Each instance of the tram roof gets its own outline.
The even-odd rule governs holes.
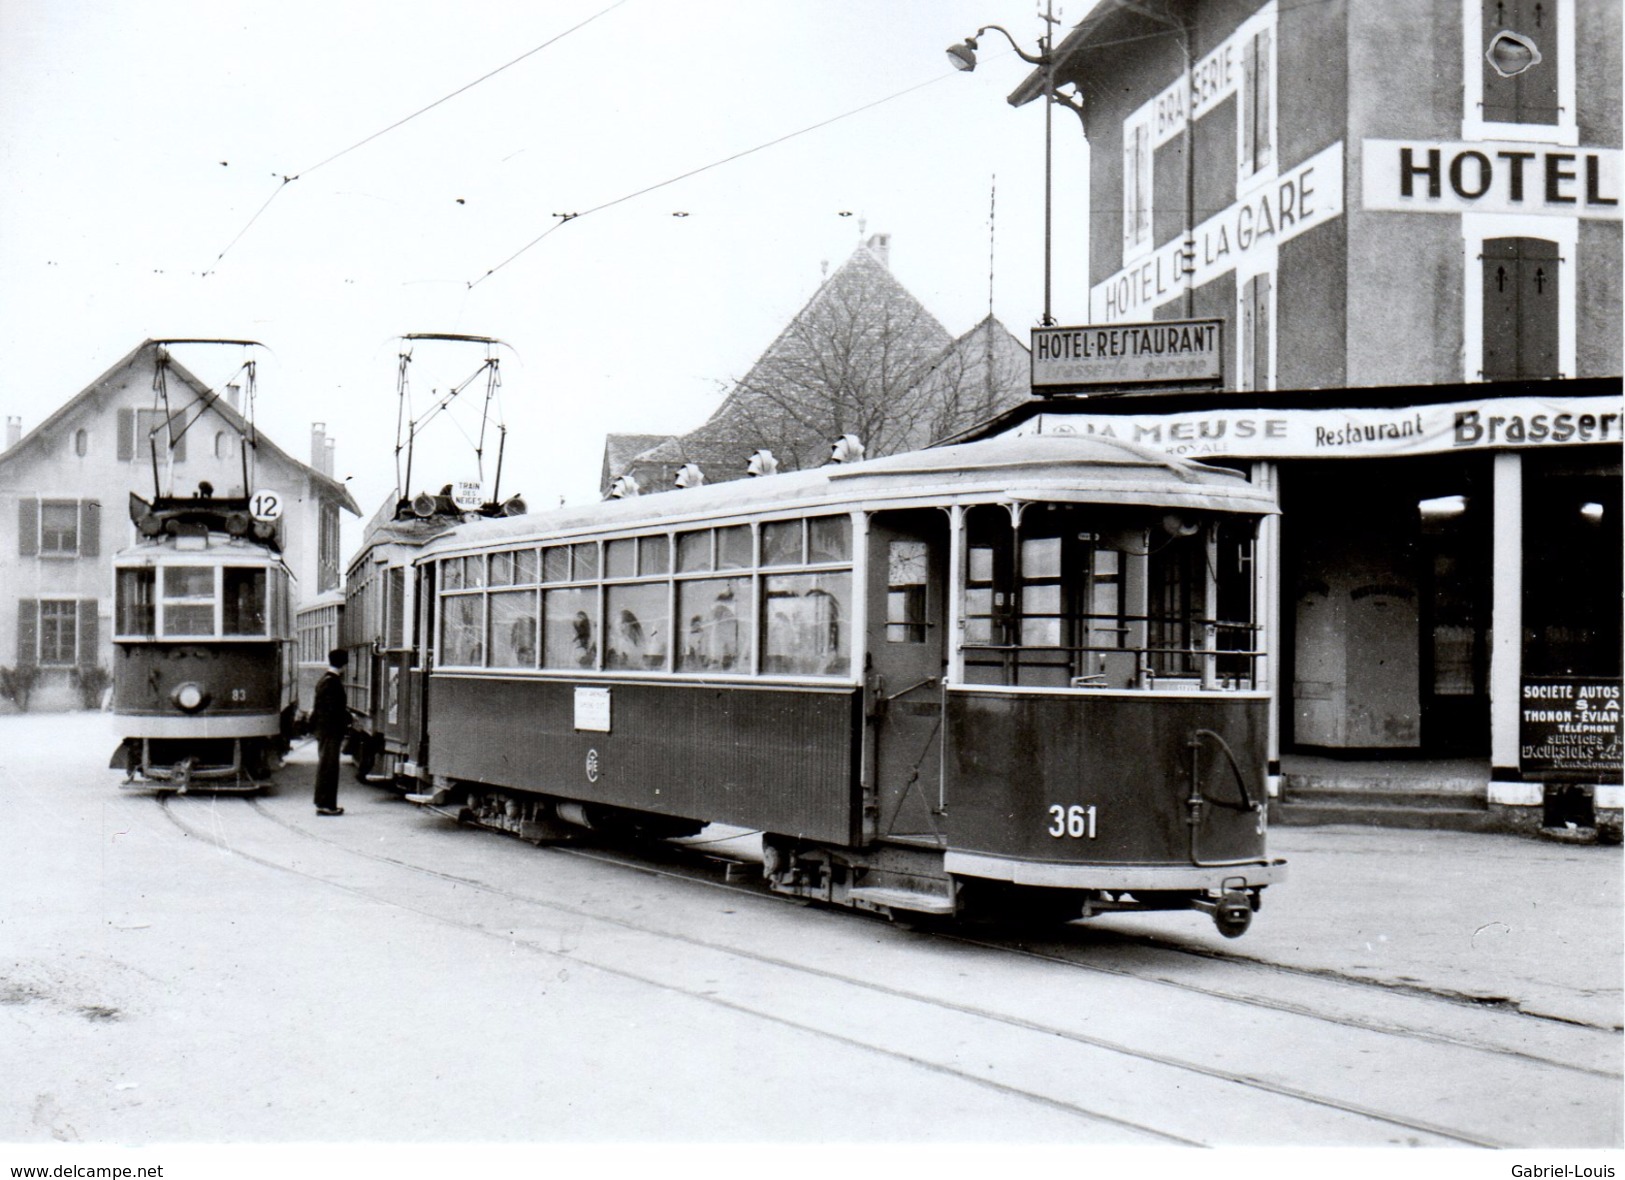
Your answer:
[[[1274,497],[1239,473],[1108,437],[1071,434],[1032,434],[971,441],[850,463],[660,492],[515,517],[475,521],[444,532],[425,547],[431,552],[540,536],[546,537],[664,525],[697,525],[720,517],[796,510],[833,511],[958,503],[1063,502],[1169,507],[1259,515],[1277,513]]]

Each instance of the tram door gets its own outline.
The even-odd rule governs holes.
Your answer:
[[[946,620],[949,529],[947,514],[938,508],[878,513],[871,517],[868,542],[867,639],[868,719],[872,728],[876,834],[881,838],[916,837],[936,842],[935,833],[940,830],[941,746],[947,641]]]

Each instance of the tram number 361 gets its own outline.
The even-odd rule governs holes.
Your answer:
[[[1047,829],[1049,835],[1056,838],[1087,838],[1092,839],[1096,837],[1096,806],[1072,805],[1068,807],[1056,803],[1048,808],[1051,821]]]

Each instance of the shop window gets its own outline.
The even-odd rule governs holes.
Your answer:
[[[1541,677],[1582,676],[1617,677],[1621,674],[1622,629],[1620,604],[1622,592],[1621,477],[1617,461],[1589,467],[1572,458],[1524,454],[1523,675]]]
[[[1533,238],[1497,238],[1484,241],[1482,253],[1483,345],[1481,378],[1488,381],[1558,378],[1560,256],[1556,242]]]
[[[1560,5],[1554,0],[1482,0],[1481,44],[1476,58],[1482,81],[1481,117],[1485,122],[1552,125],[1560,123],[1561,111],[1558,88]],[[1490,62],[1490,52],[1498,36],[1505,32],[1515,33],[1533,43],[1540,54],[1540,61],[1508,78]]]

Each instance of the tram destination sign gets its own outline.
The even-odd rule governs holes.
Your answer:
[[[1522,682],[1520,705],[1520,771],[1526,778],[1565,779],[1604,783],[1621,782],[1621,682],[1617,679],[1565,677],[1561,678],[1527,678]]]
[[[1217,383],[1223,379],[1222,319],[1204,319],[1036,328],[1032,329],[1031,382],[1035,394],[1052,394],[1123,385]]]

